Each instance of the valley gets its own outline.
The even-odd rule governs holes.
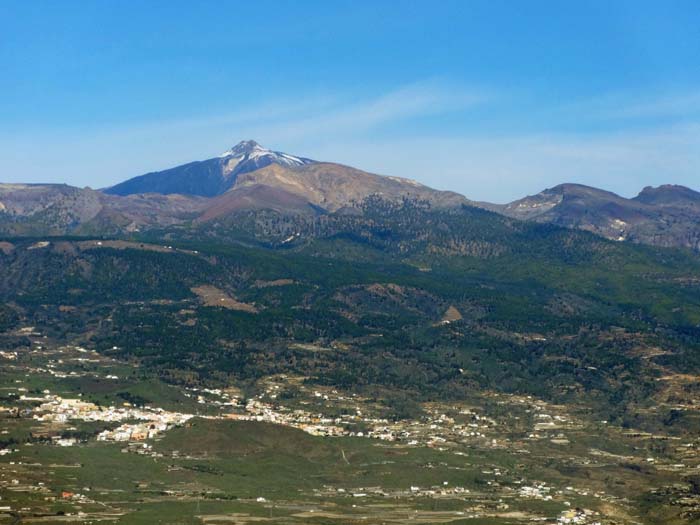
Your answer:
[[[5,240],[0,279],[6,298],[1,314],[0,508],[7,523],[402,523],[408,520],[418,523],[691,523],[700,516],[697,482],[700,477],[700,417],[692,326],[700,306],[692,299],[698,267],[692,256],[627,247],[566,230],[555,230],[552,242],[538,232],[539,245],[521,253],[515,232],[494,215],[471,215],[469,230],[452,230],[452,235],[481,247],[469,255],[424,256],[424,246],[401,238],[338,239],[329,223],[329,237],[309,242],[305,233],[290,247],[268,248],[185,240],[33,238]],[[635,249],[643,253],[635,266],[620,267],[616,280],[635,279],[637,295],[627,286],[586,287],[606,275],[611,259],[635,260]],[[455,229],[463,219],[410,209],[410,215],[429,213],[415,224],[439,220]],[[579,264],[560,250],[561,235],[576,235]],[[537,285],[517,275],[529,257],[548,258],[527,270]],[[374,220],[400,220],[402,210],[378,208]],[[496,237],[518,256],[483,249]],[[663,304],[684,304],[669,316]]]
[[[303,378],[284,375],[267,377],[248,393],[233,385],[216,388],[185,388],[164,384],[144,372],[80,347],[60,346],[33,330],[30,347],[3,355],[0,478],[0,522],[47,523],[402,523],[532,523],[691,523],[700,513],[700,494],[687,487],[687,480],[700,478],[700,440],[696,437],[644,432],[595,419],[585,407],[555,405],[534,397],[481,391],[458,403],[423,402],[421,415],[399,420],[389,417],[383,401],[332,388],[308,385]]]

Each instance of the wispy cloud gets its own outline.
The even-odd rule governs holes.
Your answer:
[[[231,146],[231,142],[248,138],[256,139],[269,146],[307,155],[311,146],[332,141],[344,140],[383,126],[421,117],[465,110],[486,100],[485,94],[430,80],[402,86],[386,92],[360,98],[342,92],[278,100],[261,104],[245,105],[235,111],[225,111],[215,114],[112,126],[106,125],[97,129],[74,129],[46,130],[24,134],[0,132],[0,158],[4,159],[0,181],[64,181],[79,185],[105,186],[138,174],[218,154]]]
[[[558,108],[558,118],[570,121],[598,119],[608,124],[571,134],[541,122],[515,132],[508,129],[508,115],[503,116],[501,127],[484,134],[478,124],[458,127],[442,126],[447,116],[469,122],[476,109],[495,110],[507,97],[432,80],[411,84],[371,96],[359,97],[342,92],[272,101],[214,114],[84,130],[45,131],[25,136],[0,132],[0,181],[49,181],[101,187],[141,173],[219,154],[238,140],[251,137],[271,147],[314,158],[340,162],[379,173],[414,178],[435,187],[458,191],[473,199],[504,202],[568,181],[598,186],[630,197],[646,185],[676,183],[698,188],[700,169],[700,93],[687,92],[654,97],[620,93]],[[417,124],[427,119],[438,125],[426,128]],[[541,111],[552,109],[548,101],[541,101]]]
[[[700,113],[700,91],[696,92],[661,96],[653,99],[641,100],[626,104],[619,104],[615,107],[609,108],[607,115],[614,117],[630,118],[667,117],[688,117]]]
[[[418,117],[443,114],[447,112],[463,111],[474,106],[485,102],[488,98],[484,93],[462,90],[432,82],[425,82],[402,87],[377,97],[353,102],[346,102],[323,112],[315,112],[305,118],[282,121],[272,125],[272,129],[265,130],[274,136],[282,138],[302,136],[308,138],[324,136],[331,132],[334,136],[364,131],[387,124]]]
[[[635,92],[618,92],[565,104],[554,109],[560,114],[585,120],[608,121],[618,122],[623,120],[625,125],[633,125],[635,121],[644,121],[652,119],[681,120],[700,117],[700,90],[684,90],[678,91],[652,94]]]

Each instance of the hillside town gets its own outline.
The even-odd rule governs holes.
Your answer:
[[[76,420],[94,422],[124,422],[113,430],[104,430],[95,437],[99,441],[143,441],[152,438],[169,429],[183,424],[194,416],[190,414],[182,414],[149,407],[137,408],[125,402],[123,407],[110,406],[102,407],[90,402],[86,402],[79,399],[67,399],[47,393],[43,396],[43,401],[35,410],[34,419],[41,422],[65,423]],[[58,439],[56,444],[62,446],[70,446],[76,444],[76,439]]]
[[[32,350],[16,351],[0,356],[10,368],[24,371],[2,388],[6,420],[33,424],[35,442],[57,449],[76,447],[89,449],[104,444],[123,444],[119,451],[158,461],[185,462],[174,469],[200,468],[201,455],[164,449],[158,444],[178,427],[186,429],[200,420],[223,423],[240,421],[287,426],[317,438],[336,440],[359,438],[377,447],[390,447],[395,451],[426,450],[449,454],[469,464],[472,454],[497,453],[526,459],[538,450],[548,450],[569,465],[601,466],[622,461],[659,472],[688,473],[696,471],[698,443],[677,442],[676,438],[629,430],[621,438],[672,443],[685,459],[683,464],[649,452],[643,457],[617,455],[599,448],[567,453],[575,436],[590,425],[569,411],[533,397],[490,393],[471,403],[423,403],[416,417],[404,419],[390,418],[384,404],[360,394],[318,385],[305,385],[304,378],[285,375],[272,376],[262,381],[252,396],[235,387],[186,387],[176,391],[185,401],[182,409],[158,407],[158,403],[144,402],[139,396],[112,398],[107,403],[88,393],[57,393],[51,388],[38,389],[28,377],[47,377],[62,381],[98,381],[108,387],[126,372],[115,362],[83,347],[55,347],[36,343]],[[568,507],[547,523],[590,525],[607,522],[592,510],[597,504],[625,506],[627,502],[609,491],[591,488],[587,483],[558,484],[518,472],[512,467],[485,465],[481,468],[482,488],[456,483],[423,484],[415,482],[400,490],[377,486],[335,485],[309,492],[309,497],[343,499],[358,503],[373,500],[464,500],[472,503],[469,509],[455,515],[470,518],[505,515],[526,501]],[[10,442],[0,449],[0,456],[8,460],[9,476],[0,479],[0,489],[40,494],[47,490],[22,478],[20,461],[22,447]],[[57,496],[48,493],[46,497],[88,506],[94,497],[84,489],[70,487]],[[697,500],[686,495],[683,504],[693,509]],[[188,497],[189,491],[169,489],[173,495]],[[498,495],[496,502],[483,496],[483,492]],[[73,376],[68,369],[81,362]],[[254,502],[265,506],[265,496]],[[606,429],[606,422],[599,422],[600,429]]]

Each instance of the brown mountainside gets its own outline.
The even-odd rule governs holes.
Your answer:
[[[360,213],[361,203],[369,197],[378,196],[385,200],[398,201],[407,198],[425,201],[435,208],[446,208],[467,205],[481,207],[512,218],[586,230],[616,241],[627,241],[669,247],[682,247],[700,251],[700,193],[682,186],[668,185],[644,188],[637,197],[628,199],[610,192],[578,184],[562,184],[505,205],[473,202],[454,192],[436,190],[409,179],[378,175],[335,163],[317,161],[267,149],[253,141],[243,141],[219,157],[137,177],[102,191],[72,187],[64,184],[0,184],[0,233],[7,235],[86,234],[116,234],[192,223],[196,225],[246,211],[272,211],[282,214]]]

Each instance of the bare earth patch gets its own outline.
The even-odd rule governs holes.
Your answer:
[[[297,283],[293,279],[281,278],[282,279],[271,280],[273,281],[256,280],[253,286],[257,288],[277,287],[282,286],[291,285]]]
[[[462,320],[462,315],[456,307],[450,306],[446,311],[441,319],[440,324],[447,324],[458,321]]]
[[[216,287],[209,285],[200,285],[202,286],[192,287],[191,291],[196,294],[203,303],[207,306],[223,307],[228,309],[253,313],[257,313],[258,309],[252,304],[241,302],[232,297],[222,290]]]

